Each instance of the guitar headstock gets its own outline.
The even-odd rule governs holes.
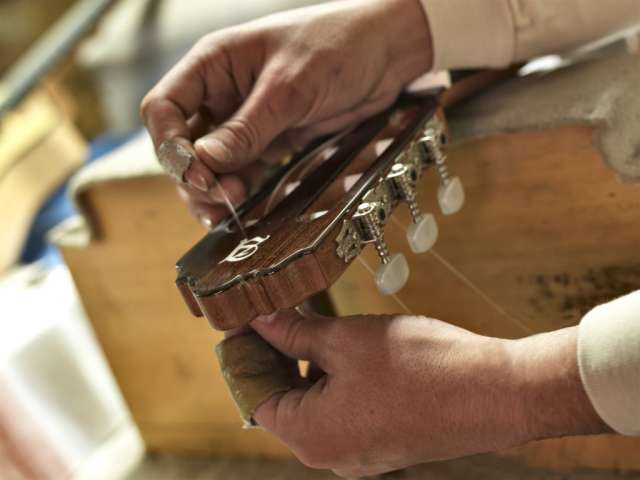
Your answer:
[[[390,253],[384,241],[384,229],[394,209],[406,203],[413,221],[406,234],[412,252],[426,252],[437,239],[437,227],[433,214],[421,213],[415,199],[420,178],[429,167],[434,167],[441,180],[437,194],[441,211],[446,215],[458,211],[464,201],[464,192],[458,177],[449,177],[442,148],[446,141],[446,128],[438,105],[438,95],[403,97],[394,107],[366,121],[354,129],[310,149],[294,158],[237,210],[245,232],[240,231],[230,217],[210,232],[177,263],[178,275],[177,284],[192,312],[206,317],[215,328],[224,330],[244,325],[257,316],[298,305],[314,294],[330,287],[369,242],[374,245],[381,259],[381,266],[376,275],[376,283],[382,294],[394,294],[406,283],[410,272],[404,255]]]

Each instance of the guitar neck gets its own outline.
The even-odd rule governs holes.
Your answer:
[[[515,76],[522,65],[516,65],[505,69],[489,70],[463,71],[452,72],[452,76],[453,82],[450,88],[446,90],[441,98],[441,104],[445,109],[452,106],[461,101],[487,89],[488,88]]]

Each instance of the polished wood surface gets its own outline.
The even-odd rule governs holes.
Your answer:
[[[300,185],[257,222],[246,227],[246,239],[264,239],[252,255],[240,261],[228,261],[229,255],[242,241],[242,234],[229,219],[208,235],[178,262],[178,285],[192,311],[204,314],[215,328],[226,330],[246,324],[259,315],[298,305],[313,295],[330,287],[349,265],[336,254],[336,240],[344,219],[352,215],[364,196],[384,178],[400,153],[404,151],[422,126],[436,113],[437,105],[436,96],[424,96],[401,102],[402,120],[404,124],[390,146],[378,157],[366,149],[371,143],[384,138],[388,122],[398,118],[395,108],[372,118],[338,141],[335,146],[335,152],[301,181]],[[325,214],[311,220],[307,214],[317,211],[324,192],[336,184],[343,184],[349,166],[365,158],[366,168],[355,184],[334,201]],[[240,212],[241,222],[251,219],[253,210],[262,210],[259,201],[250,199]],[[264,199],[264,188],[258,195]],[[195,300],[188,298],[191,291]]]

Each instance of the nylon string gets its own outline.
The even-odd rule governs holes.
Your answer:
[[[459,279],[470,289],[486,302],[491,307],[500,314],[507,319],[513,324],[529,335],[534,333],[522,320],[510,314],[500,305],[487,294],[470,279],[448,261],[433,248],[429,252],[433,257],[451,273]],[[391,219],[399,228],[406,232],[407,228],[392,214]]]
[[[247,240],[247,235],[244,227],[241,220],[226,191],[218,180],[216,175],[212,172],[213,177],[215,185],[221,193],[227,208],[231,214],[242,235],[245,240]]]

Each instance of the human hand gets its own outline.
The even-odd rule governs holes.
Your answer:
[[[212,172],[219,173],[219,182],[235,203],[241,201],[247,192],[243,169],[256,160],[270,146],[298,148],[313,138],[345,128],[389,106],[405,86],[431,67],[430,35],[427,22],[418,0],[346,0],[285,12],[207,35],[148,93],[141,105],[141,114],[157,151],[166,140],[176,140],[192,153],[192,160],[185,173],[180,170],[180,192],[195,215],[208,224],[217,223],[226,213],[221,192],[217,190]]]
[[[347,477],[373,475],[421,463],[506,448],[540,438],[605,431],[606,427],[594,411],[581,383],[576,362],[576,329],[571,328],[518,340],[505,340],[481,336],[437,320],[412,316],[359,316],[337,319],[288,311],[253,321],[251,326],[264,338],[288,356],[311,361],[326,373],[308,386],[274,396],[259,407],[254,417],[259,424],[283,440],[303,463],[311,467],[332,469],[339,475]]]

